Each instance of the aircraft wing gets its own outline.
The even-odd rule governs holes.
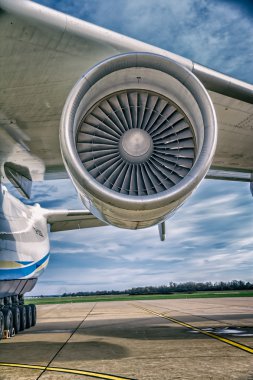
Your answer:
[[[50,232],[56,232],[77,229],[105,226],[108,225],[98,219],[91,213],[87,210],[49,210],[43,209],[43,213],[47,220],[47,222],[50,226]]]
[[[0,86],[1,90],[0,97],[1,110],[0,117],[0,163],[11,162],[17,165],[27,163],[33,180],[54,179],[67,177],[61,157],[59,145],[59,123],[63,107],[68,94],[75,83],[89,68],[106,58],[129,51],[150,52],[160,54],[170,58],[189,69],[200,79],[209,92],[214,104],[218,119],[218,145],[211,170],[208,174],[209,178],[233,179],[250,181],[253,159],[253,86],[202,66],[175,54],[91,24],[26,0],[0,0]]]

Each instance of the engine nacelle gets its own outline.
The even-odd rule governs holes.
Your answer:
[[[148,53],[128,53],[107,59],[90,69],[77,83],[72,90],[66,102],[61,119],[60,140],[63,159],[67,170],[85,206],[96,216],[109,224],[124,228],[134,229],[147,227],[163,222],[173,210],[179,207],[198,185],[205,176],[211,164],[215,151],[217,135],[217,125],[214,107],[206,90],[199,80],[187,69],[175,62],[162,56]]]

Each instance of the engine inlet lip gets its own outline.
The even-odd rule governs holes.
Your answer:
[[[77,187],[84,188],[91,198],[96,197],[104,202],[128,209],[135,209],[136,205],[144,209],[150,209],[162,207],[171,202],[176,202],[179,197],[186,197],[187,193],[193,191],[205,175],[211,164],[216,147],[217,135],[217,124],[215,112],[212,102],[205,88],[192,72],[171,59],[152,53],[126,53],[108,59],[95,66],[79,80],[70,93],[63,110],[60,127],[60,141],[63,160],[67,170]],[[201,151],[192,168],[188,174],[177,184],[173,187],[163,192],[146,196],[136,196],[120,194],[114,192],[95,181],[93,177],[86,171],[85,171],[77,153],[75,143],[75,135],[77,126],[77,122],[75,116],[81,101],[86,92],[99,80],[109,74],[115,71],[129,68],[132,67],[141,67],[155,69],[171,75],[184,85],[193,95],[197,103],[202,115],[205,135]]]

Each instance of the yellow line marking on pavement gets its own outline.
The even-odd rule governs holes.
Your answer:
[[[197,331],[200,333],[210,337],[214,339],[216,339],[231,346],[235,347],[251,354],[253,354],[253,348],[250,347],[243,344],[241,344],[230,339],[222,337],[213,333],[208,332],[184,322],[178,320],[174,318],[170,317],[165,314],[154,311],[140,306],[134,305],[136,307],[145,311],[149,313],[168,320],[175,323],[192,330]]]
[[[0,362],[0,366],[5,367],[24,368],[33,369],[44,370],[54,372],[58,372],[72,374],[87,376],[99,379],[112,380],[135,380],[128,378],[119,376],[109,375],[110,374],[95,373],[97,372],[79,370],[63,368],[55,367],[49,367],[38,365],[31,365],[15,363],[6,363]]]

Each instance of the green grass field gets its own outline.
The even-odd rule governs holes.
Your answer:
[[[25,303],[44,304],[52,304],[69,303],[92,302],[122,301],[147,300],[172,299],[179,299],[202,298],[210,298],[233,297],[253,297],[253,291],[221,291],[186,293],[177,293],[165,295],[138,295],[134,296],[128,295],[116,295],[94,296],[66,297],[49,297],[27,298]]]

